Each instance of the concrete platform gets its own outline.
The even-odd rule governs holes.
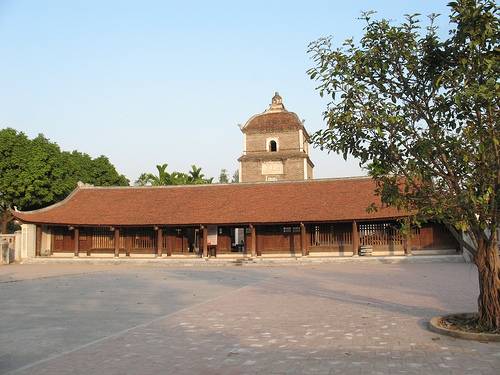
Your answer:
[[[327,263],[432,263],[436,262],[457,263],[462,263],[466,261],[463,256],[459,254],[452,255],[429,255],[407,256],[358,256],[340,257],[322,256],[280,257],[259,257],[251,258],[213,257],[209,258],[189,257],[182,258],[176,257],[163,257],[159,258],[145,257],[120,257],[116,258],[102,257],[56,257],[58,256],[31,258],[24,260],[21,264],[51,264],[55,263],[64,264],[115,264],[148,265],[175,266],[173,267],[186,266],[256,266],[297,265],[305,265]]]
[[[425,328],[430,317],[456,311],[472,311],[476,308],[477,274],[472,264],[439,262],[404,262],[387,264],[377,261],[290,265],[285,267],[197,267],[166,267],[127,262],[92,264],[82,262],[60,263],[56,260],[42,264],[15,265],[0,267],[2,314],[0,321],[0,374],[72,375],[229,374],[497,374],[500,363],[500,344],[464,341],[436,334]]]

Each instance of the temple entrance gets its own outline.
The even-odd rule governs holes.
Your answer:
[[[240,255],[246,253],[245,248],[245,227],[220,226],[210,225],[207,228],[207,238],[208,256],[221,256]]]

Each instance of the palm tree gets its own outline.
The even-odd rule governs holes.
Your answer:
[[[156,165],[158,176],[151,173],[142,173],[135,182],[136,185],[141,186],[156,186],[175,185],[198,184],[208,184],[213,182],[213,178],[205,178],[204,174],[201,172],[202,168],[192,165],[188,174],[175,171],[169,174],[167,171],[168,164]]]
[[[135,184],[141,186],[163,186],[172,184],[172,180],[171,175],[166,171],[168,164],[164,163],[166,164],[158,165],[156,167],[158,171],[158,175],[157,176],[151,173],[145,173],[141,174]]]
[[[213,182],[213,178],[205,178],[205,175],[201,172],[202,168],[192,164],[191,169],[188,173],[188,183],[191,184],[209,184]]]

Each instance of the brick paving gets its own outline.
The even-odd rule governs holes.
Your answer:
[[[28,346],[17,358],[6,346],[6,338],[0,333],[0,366],[8,363],[11,373],[26,374],[229,374],[498,374],[500,367],[500,344],[466,341],[438,335],[427,330],[426,323],[431,316],[453,311],[470,311],[475,309],[477,276],[473,266],[466,264],[431,263],[425,264],[362,264],[350,263],[306,266],[207,268],[178,269],[155,267],[111,267],[97,272],[27,279],[19,270],[18,283],[12,274],[0,291],[3,303],[7,303],[7,321],[0,322],[1,333],[9,322],[12,328],[9,335],[13,347]],[[49,316],[54,311],[35,296],[59,305],[58,325],[65,334],[53,334]],[[22,337],[35,329],[48,344],[42,348]],[[15,309],[20,314],[27,314],[21,325],[15,323]],[[70,313],[83,323],[74,328],[75,321],[66,316]],[[81,340],[69,338],[65,335],[84,336]],[[68,342],[66,346],[51,345],[62,341]],[[38,356],[30,356],[30,347]],[[9,353],[10,361],[1,361]]]

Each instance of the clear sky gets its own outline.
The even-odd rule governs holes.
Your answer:
[[[447,0],[392,1],[388,0],[328,1],[152,1],[0,0],[0,128],[12,127],[33,136],[40,132],[66,150],[76,149],[94,156],[107,155],[116,167],[133,181],[144,171],[153,171],[157,163],[169,163],[169,170],[187,170],[192,163],[202,167],[208,176],[217,176],[222,167],[232,172],[238,168],[237,160],[242,150],[242,135],[237,125],[267,108],[274,91],[280,91],[286,107],[303,118],[310,133],[324,126],[322,118],[325,103],[314,90],[315,85],[304,72],[312,65],[306,51],[308,43],[322,36],[333,35],[336,42],[361,35],[363,24],[357,18],[362,10],[377,10],[380,16],[400,21],[405,13],[441,13],[440,23],[445,30],[448,22]],[[312,150],[312,159],[315,164],[315,177],[329,177],[363,174],[354,160],[346,162],[338,155]]]

